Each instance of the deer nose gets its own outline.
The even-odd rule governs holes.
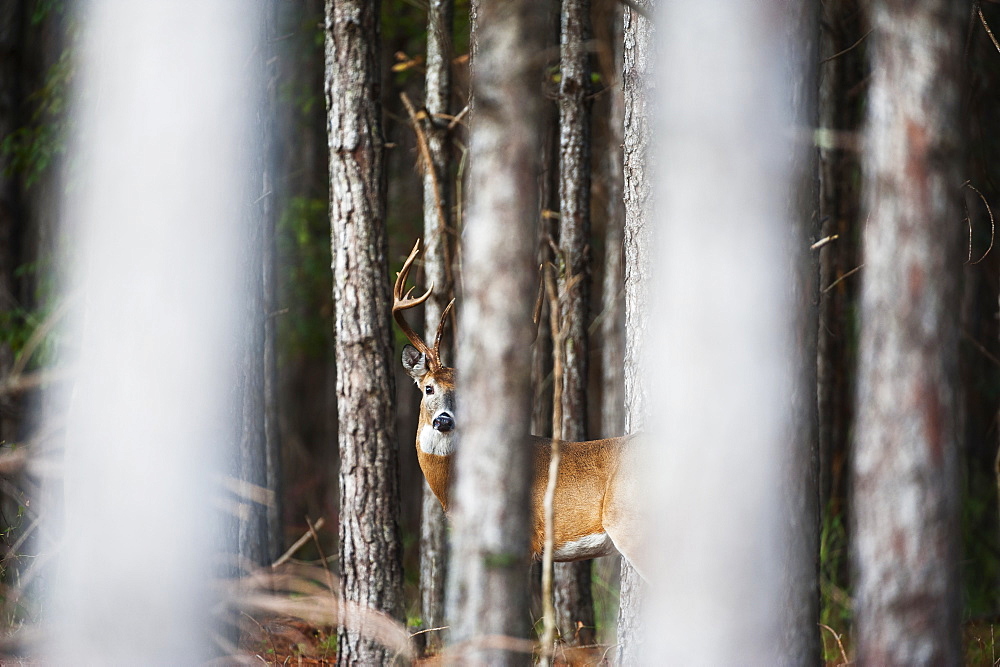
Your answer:
[[[442,413],[433,419],[432,424],[433,428],[438,431],[444,433],[454,430],[455,424],[453,417],[447,413]]]

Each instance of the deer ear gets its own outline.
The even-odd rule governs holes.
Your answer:
[[[419,352],[414,346],[407,344],[402,351],[402,364],[407,373],[418,383],[427,372],[427,361],[425,355]]]

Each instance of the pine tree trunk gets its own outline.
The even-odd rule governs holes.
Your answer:
[[[618,2],[612,2],[613,59],[610,80],[613,84],[607,130],[607,148],[604,160],[605,180],[608,194],[606,218],[604,268],[602,292],[602,318],[600,327],[601,355],[601,437],[615,437],[624,433],[625,400],[624,395],[624,297],[623,234],[624,218],[622,149],[624,124],[624,102],[621,82],[623,53],[622,8]],[[614,555],[597,559],[593,566],[598,580],[605,582],[606,589],[620,589],[621,556]],[[599,600],[604,599],[604,619],[596,619],[612,632],[617,616],[617,600],[607,600],[595,592]],[[602,636],[597,641],[606,641]]]
[[[392,347],[385,219],[386,182],[384,177],[380,95],[380,35],[378,2],[328,0],[326,6],[326,86],[330,158],[331,234],[334,263],[334,288],[340,467],[340,554],[341,596],[345,600],[401,619],[402,609],[401,547],[398,524],[399,506],[398,467],[394,421],[394,383],[391,368]],[[363,617],[343,612],[338,630],[338,664],[385,664],[393,656],[365,635]]]
[[[492,664],[529,664],[531,654],[487,647],[476,642],[491,634],[524,639],[528,633],[527,588],[530,452],[524,445],[531,417],[530,355],[531,319],[536,287],[535,247],[538,213],[537,202],[538,150],[542,137],[541,56],[544,43],[545,5],[534,0],[519,0],[501,3],[485,3],[478,9],[478,48],[473,75],[476,105],[470,144],[469,211],[465,229],[463,257],[465,297],[460,307],[458,373],[465,418],[457,461],[457,483],[453,490],[453,565],[449,573],[448,606],[452,642],[461,646],[463,662]]]
[[[960,248],[964,232],[960,205],[961,95],[963,7],[943,0],[926,0],[914,3],[879,2],[873,3],[873,77],[866,134],[865,200],[869,213],[864,236],[864,270],[862,291],[857,435],[854,463],[854,555],[856,570],[855,639],[859,664],[961,664],[959,556],[959,445],[956,434]]]
[[[652,23],[630,7],[625,7],[623,20],[624,46],[623,82],[624,94],[624,198],[625,205],[624,254],[625,361],[624,366],[625,412],[625,431],[630,434],[642,430],[646,416],[647,390],[640,381],[639,354],[648,321],[647,295],[646,286],[650,277],[649,252],[651,240],[649,226],[649,186],[646,171],[647,148],[649,137],[648,97],[651,93],[649,74],[653,28]],[[622,565],[618,627],[618,660],[621,665],[635,665],[639,656],[641,634],[639,624],[641,600],[641,580],[629,563],[623,558]],[[648,12],[653,10],[653,2],[647,1],[637,3]]]
[[[624,101],[621,83],[623,51],[622,11],[615,2],[614,21],[614,58],[613,81],[615,85],[611,93],[611,111],[608,123],[608,149],[605,157],[608,197],[606,219],[604,271],[602,293],[603,300],[601,329],[602,395],[601,437],[614,437],[624,433],[624,409],[625,405],[623,377],[624,350],[623,263],[623,226],[625,217],[623,195],[623,159],[622,150],[624,126]]]
[[[267,555],[269,563],[275,561],[284,550],[282,468],[280,430],[279,424],[276,316],[278,310],[276,273],[277,263],[275,234],[277,223],[276,194],[274,190],[274,175],[276,171],[276,92],[277,78],[276,57],[274,45],[277,10],[272,7],[265,10],[264,37],[261,41],[263,78],[265,82],[262,117],[266,122],[262,139],[265,164],[262,176],[261,213],[263,221],[262,237],[263,343],[263,400],[265,459],[265,487],[274,494],[266,511],[267,537],[269,551]]]
[[[590,246],[590,198],[591,140],[590,62],[588,42],[591,37],[589,0],[563,0],[561,11],[559,110],[559,196],[560,200],[559,245],[562,256],[558,257],[563,349],[554,352],[564,355],[562,379],[560,438],[567,441],[587,440],[588,325],[591,275]],[[560,635],[565,642],[585,644],[594,644],[594,614],[591,587],[591,560],[554,565],[554,601]]]
[[[253,128],[261,151],[247,161],[248,187],[244,195],[247,232],[243,239],[241,275],[244,281],[241,318],[245,325],[241,330],[239,370],[235,400],[239,428],[236,477],[241,482],[249,485],[242,490],[240,500],[248,510],[247,515],[238,520],[238,552],[243,561],[261,566],[269,564],[275,556],[276,547],[272,546],[270,529],[271,505],[264,504],[254,489],[269,489],[269,456],[265,418],[265,364],[269,356],[266,350],[267,305],[265,277],[269,272],[267,268],[266,238],[273,234],[273,210],[268,177],[268,161],[273,129],[265,89],[269,64],[266,25],[262,15],[254,27],[258,30],[257,47],[250,66],[253,81],[259,82],[250,101],[256,108]]]
[[[424,125],[431,162],[424,165],[424,257],[425,283],[436,288],[425,304],[425,340],[433,341],[443,311],[454,292],[451,259],[455,228],[451,219],[452,197],[448,121],[434,116],[450,113],[452,39],[454,0],[431,0],[428,9],[428,32],[425,107],[430,117]],[[420,538],[420,592],[422,621],[425,628],[437,628],[445,625],[445,586],[447,566],[447,532],[446,518],[440,503],[424,480],[423,487]],[[427,633],[426,642],[428,648],[435,651],[443,644],[443,633],[437,631]],[[441,351],[448,364],[455,363],[450,335],[442,341]]]

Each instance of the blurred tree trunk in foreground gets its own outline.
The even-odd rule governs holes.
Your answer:
[[[624,51],[623,81],[624,91],[624,200],[625,204],[624,251],[625,360],[624,367],[625,411],[625,431],[630,434],[642,430],[646,417],[647,390],[641,383],[639,354],[648,323],[647,286],[650,276],[649,258],[650,238],[650,188],[646,166],[650,126],[647,104],[652,91],[650,79],[653,27],[652,23],[630,6],[626,6],[623,17]],[[622,559],[618,629],[618,661],[624,665],[634,664],[639,658],[641,632],[639,622],[641,599],[641,579],[626,559]],[[639,0],[636,4],[648,14],[656,7],[652,0]]]
[[[389,291],[385,218],[386,183],[383,167],[383,142],[380,99],[380,47],[379,2],[326,0],[326,87],[330,157],[331,243],[334,260],[334,287],[340,467],[340,570],[342,599],[401,619],[403,609],[397,450],[396,444]],[[344,611],[338,631],[338,664],[386,664],[393,658],[384,648],[365,636],[363,616]]]
[[[454,0],[430,0],[428,7],[425,106],[428,116],[422,124],[430,160],[423,163],[424,208],[424,283],[436,288],[425,304],[425,341],[433,341],[443,311],[453,295],[452,252],[455,229],[451,220],[452,200],[449,120],[438,116],[450,114],[452,38],[454,15]],[[442,506],[424,479],[422,486],[422,507],[420,531],[420,586],[421,616],[424,629],[445,626],[445,587],[447,567],[447,524]],[[453,330],[442,341],[441,353],[448,364],[454,364],[452,340],[454,334]],[[435,652],[443,645],[443,633],[436,631],[425,634],[427,647]]]
[[[873,77],[866,134],[865,199],[869,214],[864,237],[857,437],[854,464],[854,559],[856,570],[855,639],[859,664],[961,664],[959,553],[959,445],[956,434],[960,248],[964,231],[960,203],[961,104],[962,6],[942,0],[925,0],[913,3],[879,2],[873,3]]]
[[[588,335],[591,276],[590,220],[591,170],[590,0],[562,0],[560,21],[559,144],[559,257],[555,258],[558,274],[558,286],[562,348],[553,352],[563,355],[561,423],[553,426],[554,437],[567,441],[583,441],[587,439],[587,391],[589,348]],[[591,580],[592,561],[554,564],[553,592],[559,632],[563,642],[585,645],[595,643],[595,624]]]
[[[791,370],[793,386],[789,403],[788,435],[784,443],[784,500],[787,508],[787,549],[784,555],[783,599],[789,615],[781,637],[781,655],[795,664],[813,664],[821,659],[819,567],[820,547],[820,516],[817,380],[818,294],[819,266],[818,257],[812,249],[820,231],[819,214],[818,152],[813,144],[804,142],[790,149],[787,200],[790,258],[794,349],[787,352],[794,362]],[[817,96],[817,65],[819,50],[819,9],[811,3],[790,3],[784,11],[783,33],[777,35],[794,55],[785,59],[787,82],[787,115],[793,128],[814,128],[818,119]]]
[[[528,633],[527,593],[530,451],[524,444],[531,416],[530,354],[532,306],[537,285],[534,263],[537,218],[538,148],[542,139],[542,60],[546,2],[520,0],[480,5],[476,25],[478,48],[474,61],[473,84],[476,103],[470,143],[469,212],[464,234],[464,299],[461,305],[457,369],[466,422],[457,456],[457,482],[453,490],[453,560],[449,574],[448,615],[451,625],[450,640],[465,662],[492,664],[529,664],[531,654],[483,642],[488,635],[524,639]]]

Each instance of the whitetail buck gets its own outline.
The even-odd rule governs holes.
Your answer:
[[[629,444],[633,437],[626,436],[601,440],[560,443],[561,460],[553,504],[554,526],[554,560],[563,562],[589,559],[613,553],[616,548],[635,565],[642,545],[642,522],[635,509],[640,506],[634,465],[626,462],[634,446]],[[410,268],[419,251],[419,240],[398,274],[394,287],[393,316],[411,344],[404,347],[402,357],[403,366],[416,383],[422,394],[416,437],[416,446],[419,463],[430,487],[447,512],[454,453],[459,439],[459,427],[455,411],[455,370],[442,364],[439,351],[442,334],[453,300],[442,314],[433,348],[429,347],[404,320],[403,312],[421,304],[432,294],[433,286],[420,297],[412,297],[405,287]],[[545,537],[543,503],[553,439],[528,436],[525,445],[534,449],[533,466],[531,544],[532,556],[540,561]]]

